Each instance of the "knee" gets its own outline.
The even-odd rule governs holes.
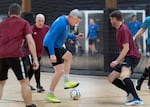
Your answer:
[[[124,75],[121,74],[119,78],[119,79],[123,81],[125,78],[128,78],[128,76]]]
[[[72,58],[72,53],[68,51],[67,51],[64,57],[63,56],[64,60],[71,60]]]
[[[25,80],[20,80],[21,87],[24,88],[29,88],[29,80],[27,79],[23,79]]]
[[[72,53],[70,52],[68,52],[67,55],[69,59],[72,59]]]

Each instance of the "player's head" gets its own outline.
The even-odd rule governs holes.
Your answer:
[[[14,15],[21,15],[21,6],[19,4],[15,3],[11,4],[9,7],[9,11],[8,12],[9,16]]]
[[[111,13],[110,14],[110,19],[112,26],[116,27],[117,24],[118,26],[118,23],[122,22],[122,13],[118,10],[116,10]]]
[[[89,23],[91,24],[95,24],[95,22],[93,18],[90,18]]]
[[[136,14],[132,15],[131,19],[133,20],[131,21],[136,21],[137,19],[136,15],[134,15]]]
[[[42,28],[45,22],[45,16],[42,14],[37,14],[36,16],[35,23],[36,27],[41,28]]]
[[[81,12],[77,9],[75,9],[71,11],[68,16],[68,20],[71,26],[72,25],[73,26],[77,24],[81,21],[82,16]]]

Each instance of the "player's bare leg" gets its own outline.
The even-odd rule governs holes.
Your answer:
[[[74,82],[69,79],[69,75],[72,61],[72,54],[68,51],[63,55],[64,63],[64,89],[67,89],[76,87],[80,84],[75,82]]]
[[[25,80],[21,80],[19,81],[21,85],[21,88],[22,96],[26,105],[32,105],[32,95],[29,85],[30,87],[29,82],[29,80],[27,79],[23,79]]]
[[[6,82],[6,80],[2,80],[4,81],[0,81],[0,100],[2,97],[4,86]]]

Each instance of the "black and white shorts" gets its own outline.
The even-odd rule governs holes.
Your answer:
[[[126,57],[123,62],[117,65],[117,66],[113,68],[113,72],[114,71],[121,73],[121,70],[123,66],[128,67],[132,72],[133,74],[134,70],[134,69],[138,64],[140,60],[140,58],[136,58]]]
[[[27,78],[28,76],[26,67],[25,62],[25,58],[23,57],[24,58],[19,57],[21,58],[0,58],[0,80],[7,80],[8,78],[8,70],[11,68],[13,71],[18,80],[22,80]]]

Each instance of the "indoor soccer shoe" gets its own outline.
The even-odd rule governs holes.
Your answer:
[[[80,83],[75,82],[68,80],[70,81],[65,81],[64,84],[64,89],[68,89],[77,87],[79,84]]]
[[[47,94],[46,98],[49,102],[54,103],[60,103],[60,100],[56,97],[55,96],[53,93],[51,94]]]
[[[28,107],[37,107],[35,106],[37,105],[33,104],[30,106],[25,106]]]
[[[31,91],[35,91],[36,89],[32,86],[30,84],[30,87]]]
[[[143,105],[144,104],[142,100],[138,99],[140,100],[136,99],[133,99],[133,100],[126,102],[125,105],[128,106],[139,105]]]
[[[37,92],[40,93],[45,91],[45,90],[42,86],[38,86],[40,87],[37,87]]]

